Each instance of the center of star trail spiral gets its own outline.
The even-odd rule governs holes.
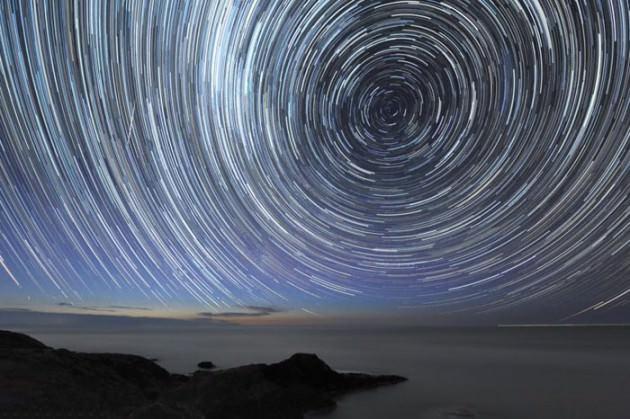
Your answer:
[[[582,1],[560,3],[544,0],[500,1],[300,1],[194,2],[62,2],[2,3],[0,35],[0,181],[0,251],[9,280],[35,284],[48,295],[90,296],[108,287],[170,304],[185,294],[199,303],[217,306],[262,301],[309,301],[315,306],[325,299],[383,300],[395,304],[462,304],[468,307],[499,307],[545,299],[561,305],[579,300],[578,308],[599,303],[615,305],[630,288],[630,119],[629,10],[623,1]]]

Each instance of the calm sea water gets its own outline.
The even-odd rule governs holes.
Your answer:
[[[249,363],[279,361],[296,352],[314,352],[338,370],[401,374],[409,378],[408,383],[343,397],[335,411],[319,417],[330,419],[401,419],[466,418],[472,412],[475,418],[536,419],[630,419],[630,328],[493,328],[483,329],[425,328],[409,330],[374,330],[370,331],[305,329],[245,328],[235,327],[203,332],[190,332],[105,334],[29,332],[49,345],[82,351],[123,352],[158,358],[161,365],[173,372],[192,372],[199,361],[211,360],[221,367],[230,367]]]

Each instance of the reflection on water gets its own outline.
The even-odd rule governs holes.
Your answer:
[[[630,328],[568,328],[478,329],[434,328],[364,331],[260,328],[256,329],[235,327],[220,329],[206,333],[191,332],[103,334],[30,332],[51,346],[86,351],[125,352],[158,358],[163,366],[173,372],[191,372],[199,361],[209,360],[224,368],[255,362],[276,362],[296,352],[315,352],[335,369],[398,374],[408,377],[410,381],[396,386],[350,395],[340,400],[338,409],[319,418],[346,419],[394,418],[401,419],[433,418],[578,419],[621,419],[630,417],[630,399],[627,395],[630,384]]]

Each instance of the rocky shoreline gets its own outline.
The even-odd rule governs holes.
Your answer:
[[[256,364],[227,369],[197,371],[190,375],[171,374],[151,360],[136,355],[83,353],[51,348],[27,335],[0,330],[0,417],[24,418],[39,417],[53,418],[70,417],[149,419],[201,418],[224,419],[300,419],[309,411],[334,408],[336,398],[346,393],[399,383],[407,379],[393,375],[375,375],[336,372],[314,354],[295,354],[286,360],[273,364]]]

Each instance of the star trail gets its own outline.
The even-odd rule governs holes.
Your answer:
[[[395,307],[430,306],[470,310],[518,309],[529,304],[552,304],[568,315],[627,304],[630,300],[630,10],[625,0],[401,1],[253,0],[193,2],[93,1],[0,2],[0,290],[23,296],[39,293],[50,301],[91,299],[149,301],[168,306],[179,303],[211,309],[271,305],[317,311],[354,302]]]

